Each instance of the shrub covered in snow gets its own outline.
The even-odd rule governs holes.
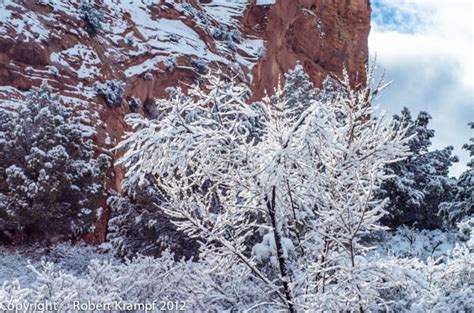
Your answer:
[[[237,29],[231,30],[226,25],[220,24],[219,27],[213,27],[211,31],[211,35],[212,35],[214,39],[222,41],[224,41],[229,49],[232,51],[236,51],[237,47],[236,43],[240,43],[241,41],[241,33]]]
[[[136,45],[136,40],[134,36],[132,35],[127,35],[125,38],[126,43],[130,46],[133,47],[137,46]]]
[[[142,104],[139,98],[133,96],[129,98],[128,103],[129,109],[133,112],[134,112],[136,111],[142,107]]]
[[[278,308],[266,291],[266,287],[255,281],[249,280],[244,274],[246,270],[236,267],[229,267],[227,276],[216,275],[212,273],[212,260],[204,261],[197,263],[189,261],[176,261],[172,254],[165,252],[160,258],[140,257],[122,264],[114,264],[107,261],[92,260],[86,271],[80,276],[65,272],[52,263],[44,263],[38,267],[28,266],[36,278],[29,287],[22,286],[19,282],[13,281],[0,285],[0,303],[43,303],[47,301],[56,303],[68,312],[79,312],[71,307],[74,302],[111,303],[115,302],[130,303],[151,303],[156,300],[155,312],[159,312],[165,302],[178,302],[175,311],[201,312],[206,311],[240,311],[248,309],[257,304],[264,308]],[[146,312],[138,308],[131,311]],[[265,303],[259,299],[266,299]]]
[[[385,287],[380,295],[388,304],[388,308],[395,312],[472,312],[474,308],[474,299],[472,295],[474,291],[474,254],[465,246],[457,245],[450,253],[446,261],[429,257],[425,262],[415,258],[381,258],[377,260],[377,268],[384,272]]]
[[[90,228],[100,198],[103,194],[104,173],[108,162],[105,156],[94,158],[92,141],[83,137],[82,124],[70,109],[61,104],[58,96],[53,93],[51,88],[44,82],[40,88],[33,88],[25,104],[20,106],[16,112],[9,112],[0,109],[0,157],[2,161],[0,167],[0,224],[6,228],[0,228],[1,236],[22,241],[32,241],[50,239],[60,236],[74,237]]]
[[[194,59],[190,61],[191,65],[195,68],[198,73],[202,74],[206,74],[208,71],[208,62],[204,61],[206,60],[198,59]]]
[[[169,71],[173,71],[175,67],[176,69],[177,64],[177,60],[175,56],[169,56],[164,60],[164,64],[166,68]]]
[[[60,75],[59,74],[59,70],[54,66],[48,66],[48,72],[53,75],[56,76]]]
[[[192,5],[194,4],[183,2],[185,3],[180,3],[176,5],[177,8],[181,8],[181,10],[183,14],[192,18],[196,24],[200,25],[203,29],[207,30],[211,29],[212,25],[211,19],[210,18],[205,12],[205,10],[201,10],[197,9]]]
[[[122,104],[124,91],[124,82],[117,80],[110,80],[103,84],[96,82],[94,85],[97,94],[102,97],[110,108],[115,106],[119,106]]]
[[[456,242],[466,242],[465,238],[462,238],[460,231],[443,231],[439,229],[432,230],[412,228],[406,226],[402,226],[395,230],[378,232],[372,235],[371,243],[378,248],[371,253],[382,255],[390,255],[399,258],[416,258],[425,261],[430,257],[436,259],[441,258],[445,260],[449,253],[454,247]]]
[[[147,81],[152,81],[153,79],[153,74],[149,72],[146,72],[144,75],[144,79]]]
[[[69,274],[80,276],[86,272],[89,265],[92,260],[104,262],[108,262],[112,264],[118,264],[120,261],[110,254],[98,251],[96,247],[87,245],[81,242],[76,244],[66,243],[43,247],[36,245],[27,246],[5,247],[0,246],[0,285],[9,280],[18,280],[25,286],[29,286],[36,278],[34,273],[26,267],[29,265],[40,268],[42,262],[54,263],[55,268]]]
[[[91,37],[95,36],[102,27],[103,13],[95,8],[93,4],[86,0],[83,0],[80,5],[79,10],[80,17],[86,22],[87,26],[87,31]]]

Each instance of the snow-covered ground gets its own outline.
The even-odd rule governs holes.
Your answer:
[[[72,307],[73,303],[114,303],[118,305],[152,305],[155,300],[153,312],[169,305],[176,311],[180,309],[196,311],[204,311],[212,305],[217,310],[223,309],[222,302],[235,301],[240,297],[254,301],[264,297],[259,282],[243,280],[241,271],[230,271],[224,280],[218,280],[209,269],[209,263],[175,260],[172,254],[165,252],[160,258],[144,257],[122,261],[108,253],[100,252],[101,248],[83,245],[60,244],[49,248],[34,247],[14,249],[0,248],[0,304],[11,303],[54,303],[60,306],[60,312],[79,312]],[[461,312],[468,312],[472,301],[467,300],[474,287],[470,284],[472,273],[473,253],[459,246],[467,244],[462,234],[401,228],[394,232],[379,232],[368,240],[375,247],[367,256],[366,260],[378,269],[386,270],[388,281],[393,280],[394,287],[386,289],[385,295],[394,299],[389,308],[406,312],[406,308],[410,307],[409,312],[423,312],[427,309],[437,312],[449,312],[442,310],[452,308],[452,301],[459,302]],[[223,288],[236,298],[226,298],[214,288],[217,284]],[[133,311],[145,312],[144,307],[135,307]],[[468,242],[467,246],[472,246],[472,242]],[[111,311],[119,312],[120,308]]]
[[[374,235],[372,238],[375,248],[372,252],[373,256],[377,255],[384,256],[392,256],[400,258],[416,258],[425,261],[430,257],[436,259],[441,257],[446,258],[454,248],[459,239],[459,234],[453,231],[449,232],[444,232],[440,230],[417,230],[406,227],[400,227],[397,231],[393,232],[383,231]]]
[[[66,244],[60,244],[51,248],[37,247],[26,247],[14,249],[0,246],[0,287],[4,282],[18,280],[22,286],[30,286],[32,282],[37,278],[32,268],[40,268],[42,264],[49,262],[55,264],[56,268],[70,274],[81,276],[86,271],[88,266],[92,260],[107,261],[116,264],[120,262],[110,254],[101,252],[97,248],[80,244],[76,245]]]
[[[35,281],[36,276],[32,268],[41,268],[43,263],[53,263],[56,269],[77,276],[81,276],[86,273],[91,261],[107,262],[118,265],[123,262],[108,252],[104,252],[103,249],[82,244],[73,245],[69,244],[61,244],[49,248],[37,247],[18,248],[16,249],[0,247],[0,287],[4,282],[18,280],[23,287],[29,286]],[[447,257],[453,249],[459,240],[458,234],[453,232],[443,232],[439,230],[430,231],[426,230],[415,230],[403,227],[394,232],[381,232],[373,236],[370,241],[374,248],[370,255],[374,257],[385,257],[414,258],[424,261],[431,257],[435,259]]]

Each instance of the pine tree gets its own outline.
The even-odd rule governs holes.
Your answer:
[[[387,174],[393,176],[383,183],[378,198],[389,198],[388,210],[389,214],[381,220],[384,224],[391,227],[397,227],[401,225],[405,225],[431,229],[441,227],[443,220],[438,214],[438,206],[447,199],[452,199],[456,188],[456,179],[449,177],[449,169],[453,162],[457,162],[457,157],[452,155],[453,147],[449,146],[441,150],[430,151],[431,139],[434,135],[434,130],[427,128],[431,117],[427,112],[420,112],[414,121],[408,109],[404,108],[400,116],[396,115],[394,117],[398,127],[409,127],[409,135],[413,137],[409,142],[411,156],[404,160],[386,167]]]
[[[44,81],[41,87],[32,89],[25,103],[18,108],[17,112],[0,111],[0,158],[2,162],[0,174],[4,183],[0,187],[0,223],[7,224],[7,229],[2,229],[3,234],[13,233],[18,241],[39,241],[59,236],[72,237],[88,230],[92,223],[99,199],[103,194],[104,172],[108,161],[104,155],[95,160],[92,140],[84,138],[80,122],[74,115],[71,109],[62,105],[58,96],[52,92],[52,88]]]
[[[309,76],[304,70],[301,64],[297,64],[293,70],[289,70],[284,76],[285,78],[285,82],[283,86],[284,96],[284,100],[286,101],[285,110],[287,114],[295,116],[299,116],[304,110],[308,105],[309,101],[314,100],[318,91],[313,87],[313,83],[309,80]]]
[[[472,216],[474,213],[474,137],[471,137],[469,143],[463,144],[463,148],[469,152],[471,159],[467,164],[468,168],[465,172],[462,173],[458,179],[455,197],[451,200],[445,202],[440,205],[440,212],[445,218],[447,224],[452,226],[466,217]],[[474,121],[468,124],[472,130],[474,128]]]

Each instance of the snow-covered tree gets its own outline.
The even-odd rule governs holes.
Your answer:
[[[361,236],[379,228],[378,221],[383,214],[382,205],[372,197],[384,179],[383,166],[406,156],[406,127],[394,128],[389,119],[374,117],[373,96],[380,91],[380,85],[354,90],[350,86],[347,73],[342,80],[332,80],[332,89],[312,90],[317,96],[303,101],[304,92],[300,89],[288,91],[281,87],[275,89],[275,95],[252,107],[246,104],[248,88],[218,75],[207,74],[205,86],[191,86],[188,96],[178,89],[173,90],[169,98],[158,102],[160,114],[156,120],[146,120],[138,115],[129,115],[125,120],[136,128],[117,148],[126,150],[120,164],[126,167],[129,179],[146,182],[151,176],[163,200],[159,207],[182,232],[199,243],[200,257],[212,261],[211,270],[217,275],[226,275],[226,270],[237,266],[243,268],[242,275],[260,281],[270,293],[269,305],[293,311],[332,308],[340,310],[364,309],[383,304],[377,297],[377,289],[383,278],[373,279],[377,274],[362,276],[370,267],[364,261],[365,248],[360,241]],[[255,118],[262,124],[259,139],[254,135]],[[286,111],[296,108],[291,115]]]
[[[184,256],[188,258],[197,255],[197,243],[176,230],[176,227],[158,207],[163,201],[159,191],[146,177],[144,181],[139,183],[130,178],[125,178],[122,183],[123,195],[113,195],[109,197],[108,203],[112,211],[108,229],[108,240],[112,243],[115,253],[120,256],[132,257],[138,254],[143,255],[160,256],[162,252],[168,249],[173,251],[176,257]]]
[[[206,74],[208,71],[208,63],[206,60],[197,58],[196,59],[192,59],[189,63],[193,66],[197,73],[202,74]]]
[[[313,84],[310,80],[308,75],[301,64],[297,64],[293,70],[289,70],[284,76],[285,80],[283,88],[286,105],[285,112],[290,115],[299,116],[306,107],[309,102],[310,101],[315,99],[317,90],[313,88]]]
[[[93,220],[98,201],[103,194],[104,173],[108,162],[105,156],[94,158],[92,141],[84,137],[81,122],[74,115],[71,109],[62,105],[58,97],[44,81],[41,87],[32,89],[25,103],[20,106],[16,112],[0,111],[0,158],[3,162],[0,166],[0,223],[8,227],[0,230],[4,234],[15,234],[17,240],[36,241],[62,236],[73,237],[89,229]]]
[[[454,197],[445,202],[440,205],[440,212],[446,219],[447,224],[452,225],[466,217],[473,216],[474,214],[474,137],[471,137],[469,143],[464,144],[462,148],[469,152],[471,159],[467,165],[468,169],[461,174],[457,181],[457,189]],[[474,129],[474,122],[470,122],[469,125],[471,129]]]
[[[456,179],[449,176],[449,169],[453,162],[457,162],[457,157],[452,155],[453,147],[449,146],[441,150],[429,150],[431,143],[431,139],[434,135],[434,130],[427,128],[431,117],[427,112],[420,112],[417,118],[413,120],[408,109],[404,108],[400,116],[395,115],[396,127],[409,127],[409,134],[413,136],[409,143],[411,155],[406,159],[386,167],[387,174],[393,176],[384,182],[378,197],[382,198],[389,197],[388,210],[390,214],[383,219],[383,223],[391,227],[396,227],[403,225],[432,229],[442,226],[444,220],[438,213],[440,203],[453,198],[456,188]]]

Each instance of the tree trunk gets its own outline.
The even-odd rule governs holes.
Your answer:
[[[276,248],[277,257],[279,264],[280,274],[282,278],[282,283],[285,296],[289,312],[293,313],[296,312],[293,305],[292,297],[291,292],[289,286],[289,275],[285,260],[283,256],[283,252],[282,239],[277,226],[275,205],[276,203],[276,187],[273,185],[272,190],[271,200],[266,196],[266,203],[273,229]]]

